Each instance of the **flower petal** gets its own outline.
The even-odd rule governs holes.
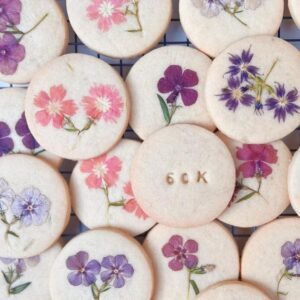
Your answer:
[[[78,286],[82,284],[82,273],[78,272],[73,272],[68,274],[68,280],[70,284],[74,286]]]
[[[172,269],[174,271],[179,271],[183,269],[183,262],[175,258],[171,260],[168,265],[170,269]]]
[[[198,250],[198,243],[194,240],[189,239],[191,240],[187,240],[184,245],[184,247],[187,251],[189,253],[196,253]]]
[[[99,274],[101,269],[101,267],[100,263],[96,260],[92,260],[89,262],[88,263],[85,268],[87,272],[91,272],[95,274]]]
[[[177,85],[181,85],[182,83],[182,67],[178,65],[170,65],[165,71],[164,75],[170,82],[173,86],[174,87]]]
[[[11,131],[9,127],[6,123],[2,122],[0,122],[0,139],[4,137],[8,137],[6,136],[10,135]]]
[[[187,69],[183,72],[182,79],[182,86],[185,87],[192,87],[196,86],[199,82],[199,80],[198,76],[196,72],[189,69]]]
[[[111,270],[109,270],[101,272],[100,276],[102,281],[105,282],[106,282],[110,281],[113,276],[113,274]]]
[[[116,255],[114,258],[114,266],[119,269],[123,266],[123,265],[128,263],[128,261],[125,255]]]
[[[290,242],[286,242],[281,248],[281,253],[282,257],[287,258],[291,257],[296,255],[296,250],[294,244]]]
[[[122,288],[125,284],[125,279],[120,275],[118,276],[116,276],[114,282],[113,281],[113,286],[116,288]]]
[[[193,255],[187,255],[186,259],[185,260],[185,266],[189,269],[191,269],[197,266],[198,262],[198,260],[197,256]]]
[[[256,167],[255,162],[251,161],[241,164],[238,168],[238,174],[241,173],[242,173],[243,177],[246,178],[251,178],[255,176],[256,172]]]
[[[13,150],[14,146],[14,143],[12,139],[10,138],[3,138],[5,139],[0,139],[0,156],[4,154],[8,154],[9,153]]]
[[[168,93],[173,91],[174,90],[174,86],[172,82],[171,82],[166,78],[161,78],[158,83],[157,86],[159,92],[164,93]]]
[[[112,269],[114,266],[114,257],[112,256],[107,256],[103,258],[101,262],[101,266],[107,269]]]
[[[96,282],[96,277],[94,273],[92,272],[85,271],[87,272],[83,273],[82,278],[82,282],[84,286],[89,286],[94,283]]]
[[[131,264],[126,264],[122,266],[122,275],[125,277],[129,278],[133,276],[134,270]]]
[[[182,100],[185,106],[190,106],[194,104],[197,100],[198,96],[198,92],[196,90],[192,89],[184,89],[186,88],[182,89],[180,93],[182,98]]]

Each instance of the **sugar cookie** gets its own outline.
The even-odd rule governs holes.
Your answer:
[[[288,5],[290,13],[296,25],[300,28],[300,2],[297,0],[288,0]]]
[[[300,102],[299,98],[300,82],[300,57],[298,49],[287,42],[278,38],[267,36],[257,36],[238,41],[225,50],[214,60],[208,73],[206,85],[206,96],[207,106],[212,118],[219,130],[228,136],[236,140],[251,144],[268,143],[283,138],[294,130],[300,124]]]
[[[150,300],[153,292],[153,278],[152,267],[149,259],[145,252],[137,241],[120,231],[107,229],[98,229],[81,234],[72,240],[67,244],[59,255],[53,266],[50,276],[50,288],[52,299],[59,300],[83,299],[87,300],[100,299],[107,299],[122,300],[129,299]]]
[[[172,8],[172,1],[170,0],[106,0],[67,0],[67,9],[69,18],[72,26],[79,37],[88,47],[100,53],[111,57],[120,58],[127,58],[143,54],[158,43],[167,29],[171,18]]]
[[[300,164],[300,150],[298,150],[294,155],[291,163],[289,168],[288,177],[288,190],[291,203],[293,208],[300,217],[300,188],[299,184]]]
[[[154,264],[156,279],[156,283],[155,294],[152,300],[180,299],[195,300],[197,294],[209,286],[223,280],[236,280],[239,275],[239,255],[236,243],[233,238],[224,226],[217,222],[212,223],[199,227],[182,229],[167,227],[163,225],[158,225],[151,230],[146,238],[144,245],[145,249],[152,259]]]
[[[141,58],[131,69],[126,80],[132,100],[132,110],[130,124],[133,129],[143,140],[155,131],[171,124],[184,123],[199,125],[213,131],[215,127],[207,111],[204,96],[204,86],[208,69],[211,63],[210,59],[199,51],[191,48],[180,46],[169,46],[156,49]]]
[[[31,82],[26,96],[25,111],[29,127],[36,139],[45,149],[62,157],[75,160],[92,158],[105,152],[118,142],[127,126],[129,114],[129,103],[128,94],[124,82],[111,66],[96,58],[81,54],[68,54],[53,61],[40,70]]]
[[[1,157],[0,164],[0,257],[19,258],[30,257],[39,254],[51,246],[60,236],[68,223],[70,214],[70,199],[68,190],[65,182],[61,175],[45,162],[32,156],[18,154]]]

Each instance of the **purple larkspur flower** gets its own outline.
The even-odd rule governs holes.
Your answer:
[[[228,87],[222,89],[222,93],[218,95],[220,101],[226,101],[226,107],[230,110],[235,111],[240,103],[245,106],[250,106],[255,102],[255,98],[251,95],[247,93],[248,89],[247,87],[241,87],[241,82],[239,78],[237,77],[230,77],[228,80]]]
[[[15,197],[15,193],[14,192],[9,186],[7,182],[7,181],[2,178],[0,178],[0,214],[2,214],[6,212],[8,210],[12,203]]]
[[[101,264],[102,267],[107,269],[100,273],[101,279],[102,281],[106,283],[113,281],[113,286],[116,288],[122,288],[125,284],[125,278],[129,278],[133,276],[134,272],[134,270],[131,264],[129,264],[127,259],[125,255],[118,255],[114,256],[108,256],[103,258]]]
[[[194,89],[191,88],[195,86],[200,82],[198,76],[196,72],[189,69],[183,70],[181,66],[177,65],[171,65],[164,71],[164,77],[160,79],[157,86],[160,93],[170,93],[167,99],[167,103],[174,103],[177,99],[179,95],[180,95],[185,106],[189,106],[194,104],[197,100],[198,96],[198,92]]]
[[[12,139],[8,136],[11,134],[11,131],[9,127],[6,123],[2,122],[0,122],[0,156],[2,156],[12,151],[14,147],[14,143]]]
[[[19,43],[15,36],[11,34],[5,33],[0,39],[0,72],[5,75],[11,75],[15,73],[17,69],[18,65],[25,57],[25,53],[26,51],[24,46]]]
[[[99,262],[95,260],[89,261],[89,255],[86,251],[81,251],[76,254],[67,258],[66,265],[69,270],[74,271],[68,274],[68,280],[70,284],[74,286],[78,286],[82,284],[85,286],[89,286],[97,281],[96,277],[100,272],[101,266]]]
[[[295,88],[286,93],[285,85],[277,83],[276,86],[276,97],[271,97],[266,100],[266,102],[265,106],[266,106],[268,110],[274,110],[274,116],[275,120],[277,118],[279,122],[283,121],[284,122],[286,118],[287,114],[292,115],[294,115],[294,113],[300,113],[300,106],[294,103],[298,100],[299,97],[298,90]]]
[[[0,32],[4,32],[7,28],[8,25],[16,25],[20,24],[20,15],[22,8],[22,4],[20,0],[0,0]]]
[[[13,213],[16,217],[20,218],[21,221],[25,226],[36,225],[36,226],[41,225],[47,220],[49,214],[50,206],[50,202],[47,197],[42,194],[38,189],[33,187],[25,188],[19,195],[17,195],[11,207]]]
[[[15,129],[18,135],[22,137],[22,142],[25,147],[31,150],[33,150],[39,148],[40,146],[35,139],[30,131],[26,120],[25,113],[24,114],[23,112],[21,117],[16,124]]]
[[[297,239],[294,243],[290,242],[290,241],[285,243],[281,248],[281,254],[284,259],[283,258],[283,263],[288,271],[295,267],[296,274],[300,276],[300,239]]]

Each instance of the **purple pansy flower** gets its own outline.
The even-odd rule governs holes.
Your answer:
[[[49,214],[50,206],[50,202],[46,196],[42,195],[40,191],[33,187],[24,189],[19,195],[17,195],[11,207],[12,211],[16,217],[20,218],[21,222],[26,226],[35,225],[42,225],[47,219]]]
[[[300,276],[300,239],[296,239],[295,243],[290,242],[286,242],[281,248],[281,254],[283,258],[283,262],[287,270],[291,270],[295,267],[296,274]]]
[[[12,151],[14,147],[14,143],[12,139],[8,136],[11,134],[11,131],[9,127],[6,123],[2,122],[0,122],[0,156],[2,156]]]
[[[131,264],[129,264],[127,259],[125,255],[117,255],[115,256],[108,256],[103,258],[101,264],[102,267],[106,269],[105,271],[101,272],[101,280],[106,283],[113,281],[113,286],[116,288],[122,288],[125,284],[125,278],[129,278],[133,276],[134,270]]]
[[[277,118],[279,122],[282,121],[284,122],[287,114],[293,115],[295,113],[300,113],[300,106],[294,103],[298,100],[299,97],[298,90],[295,88],[287,93],[286,92],[285,86],[286,85],[277,83],[276,86],[276,97],[267,98],[265,106],[270,110],[274,110],[274,116],[275,120]]]
[[[194,89],[191,88],[195,86],[200,82],[198,76],[196,72],[189,69],[183,71],[181,66],[177,65],[171,65],[166,69],[164,73],[164,77],[160,79],[157,86],[160,93],[170,93],[167,99],[167,103],[174,103],[177,99],[179,95],[180,95],[185,106],[189,106],[194,104],[197,100],[198,96],[198,92]]]
[[[22,4],[20,0],[0,0],[0,32],[4,32],[7,28],[7,25],[16,25],[20,24],[20,15],[22,8]]]
[[[81,251],[76,254],[76,255],[68,257],[67,262],[66,260],[66,265],[68,269],[74,271],[70,273],[69,272],[68,279],[69,283],[74,286],[78,286],[82,284],[85,286],[89,286],[94,283],[96,282],[96,275],[100,273],[101,266],[99,262],[95,260],[88,261],[89,259],[89,255],[87,252]]]

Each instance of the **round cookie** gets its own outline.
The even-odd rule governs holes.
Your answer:
[[[291,204],[293,208],[298,215],[300,215],[300,189],[299,184],[300,164],[300,150],[298,150],[294,155],[288,171],[288,191]]]
[[[115,148],[99,157],[88,160],[78,162],[73,171],[70,181],[70,187],[72,198],[74,211],[80,220],[89,228],[93,229],[99,227],[111,226],[123,229],[134,236],[142,233],[146,231],[156,223],[148,217],[139,206],[133,194],[130,181],[130,169],[133,158],[141,144],[131,140],[122,140]]]
[[[12,83],[28,83],[39,68],[64,52],[68,42],[68,26],[64,14],[56,0],[51,0],[3,0],[0,5],[0,80]],[[48,40],[51,36],[51,42]]]
[[[254,300],[252,299],[259,300],[272,300],[266,294],[254,286],[249,284],[245,282],[237,281],[225,281],[212,286],[205,290],[196,300]]]
[[[150,300],[153,292],[153,276],[152,267],[149,259],[141,246],[137,241],[120,231],[107,229],[98,229],[81,234],[72,240],[67,244],[59,255],[53,266],[50,277],[50,289],[52,298],[58,300],[85,299],[85,300],[102,299],[112,299],[116,300],[125,299],[129,299]]]
[[[45,66],[36,75],[29,86],[26,98],[25,111],[29,127],[38,142],[49,151],[67,159],[78,160],[87,159],[98,156],[107,151],[118,142],[127,127],[129,115],[129,103],[128,94],[124,82],[111,66],[96,58],[81,54],[69,54],[58,58]]]
[[[199,292],[201,293],[204,289],[211,285],[224,280],[237,280],[239,275],[239,255],[236,243],[226,228],[218,222],[214,222],[200,227],[182,229],[178,228],[173,228],[162,225],[158,225],[151,230],[147,236],[144,245],[145,249],[152,259],[154,265],[156,280],[156,286],[153,300],[176,299],[181,299],[194,300]]]
[[[132,165],[131,180],[134,194],[143,210],[156,221],[169,226],[180,227],[196,226],[210,222],[221,214],[227,206],[233,194],[235,182],[235,169],[233,160],[230,153],[222,141],[212,133],[200,127],[192,125],[172,125],[154,133],[142,144],[135,157]]]
[[[0,281],[0,288],[1,296],[3,296],[7,299],[25,300],[32,299],[36,299],[51,300],[50,296],[49,283],[50,270],[57,256],[62,249],[61,245],[58,243],[39,255],[24,259],[6,258],[0,258],[0,268],[1,272]]]
[[[291,159],[291,154],[287,146],[281,141],[274,142],[269,144],[245,144],[230,139],[219,133],[218,135],[229,149],[235,162],[237,177],[235,192],[229,205],[225,211],[219,218],[222,222],[239,227],[256,227],[273,220],[281,214],[290,204],[288,193],[287,180],[286,180]]]
[[[241,273],[242,279],[251,282],[266,291],[272,297],[281,300],[291,300],[298,299],[300,292],[299,278],[300,272],[299,268],[300,258],[300,240],[299,236],[300,228],[300,219],[295,217],[288,217],[277,220],[266,225],[257,230],[250,238],[245,246],[242,258],[242,268]]]
[[[300,5],[299,1],[295,0],[289,0],[288,3],[289,10],[291,15],[293,19],[293,20],[299,29],[300,27]]]
[[[191,48],[180,46],[169,46],[156,49],[144,56],[133,66],[128,75],[126,81],[128,87],[131,95],[132,109],[130,124],[132,128],[143,140],[155,131],[171,124],[184,123],[199,125],[209,130],[213,131],[215,127],[207,111],[204,96],[204,86],[208,69],[211,63],[209,58],[197,50]]]
[[[180,0],[179,9],[181,23],[187,35],[193,44],[199,49],[210,56],[215,57],[223,50],[233,43],[243,38],[256,35],[275,35],[280,26],[283,16],[284,0],[275,0],[271,1],[265,0]]]
[[[208,73],[206,84],[206,96],[207,106],[212,118],[219,130],[231,138],[246,143],[253,144],[268,143],[283,138],[294,130],[300,124],[300,102],[299,98],[300,82],[300,58],[298,49],[281,39],[269,36],[258,36],[244,39],[233,44],[225,50],[214,60]]]
[[[67,8],[68,14],[71,24],[81,41],[90,48],[100,53],[111,57],[120,58],[127,58],[140,55],[146,52],[153,47],[159,42],[166,31],[170,21],[172,12],[172,1],[170,0],[106,0],[67,0]]]
[[[30,257],[39,254],[51,246],[60,236],[68,223],[70,214],[70,199],[67,186],[61,175],[45,162],[32,156],[18,154],[1,157],[0,164],[0,257],[19,258]]]
[[[43,159],[51,163],[54,167],[59,168],[62,162],[61,158],[46,151],[38,144],[29,130],[25,116],[24,109],[24,104],[26,93],[26,89],[16,88],[9,88],[0,90],[0,156],[13,153],[19,153],[30,154]]]

